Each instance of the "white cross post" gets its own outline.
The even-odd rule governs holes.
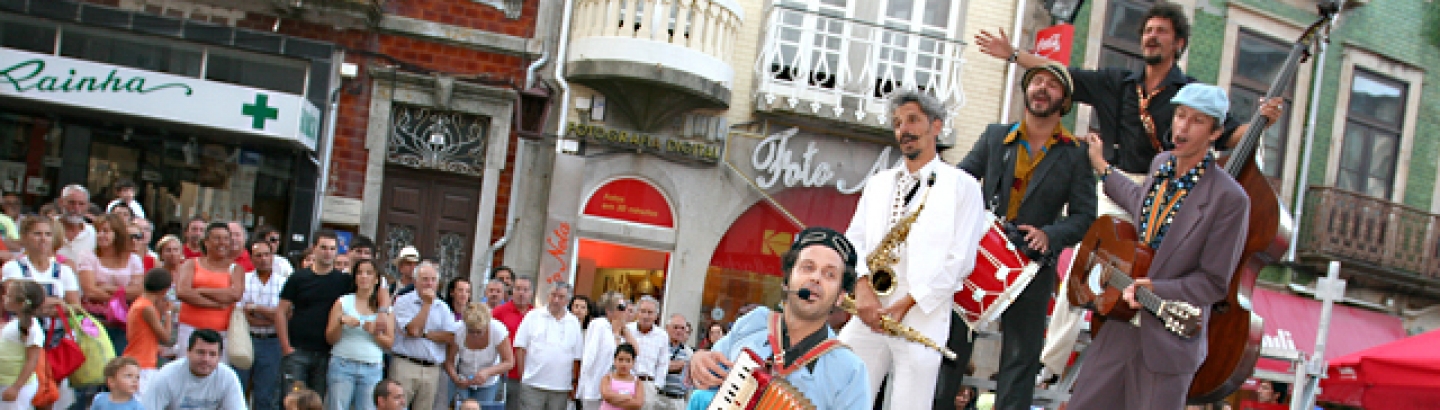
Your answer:
[[[1328,275],[1317,280],[1315,299],[1322,301],[1322,309],[1319,320],[1314,352],[1305,363],[1303,385],[1296,386],[1295,393],[1291,401],[1291,410],[1308,410],[1314,408],[1316,397],[1319,392],[1318,384],[1320,379],[1324,377],[1328,366],[1324,355],[1327,343],[1329,328],[1334,302],[1343,299],[1346,285],[1346,281],[1338,278],[1340,270],[1340,261],[1330,261],[1328,268]]]

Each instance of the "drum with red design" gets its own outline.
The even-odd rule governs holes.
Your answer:
[[[1009,240],[1001,223],[992,215],[987,213],[988,228],[979,245],[974,270],[963,282],[963,289],[955,293],[953,309],[973,330],[981,330],[999,319],[1001,315],[1019,295],[1038,272],[1039,267]]]

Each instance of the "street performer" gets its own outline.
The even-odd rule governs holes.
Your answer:
[[[1223,133],[1223,121],[1230,104],[1224,92],[1216,86],[1194,83],[1180,90],[1172,100],[1176,105],[1173,120],[1174,149],[1154,157],[1143,184],[1115,175],[1115,168],[1104,160],[1100,139],[1095,134],[1086,137],[1091,165],[1104,184],[1104,191],[1136,222],[1139,241],[1155,251],[1146,278],[1139,278],[1123,291],[1123,299],[1132,309],[1141,307],[1135,298],[1136,286],[1148,288],[1162,300],[1186,302],[1203,310],[1201,323],[1209,323],[1210,306],[1225,299],[1230,278],[1242,254],[1248,226],[1249,198],[1240,186],[1215,160],[1209,148]],[[1183,409],[1192,378],[1207,354],[1207,329],[1186,340],[1166,330],[1153,315],[1137,312],[1138,322],[1109,321],[1102,327],[1089,348],[1068,408],[1076,410],[1097,409]]]
[[[1094,70],[1072,67],[1069,72],[1074,79],[1074,102],[1091,105],[1095,112],[1093,128],[1098,126],[1106,159],[1113,163],[1118,173],[1137,182],[1144,178],[1151,160],[1160,152],[1173,148],[1171,119],[1176,106],[1172,98],[1185,86],[1196,81],[1182,70],[1178,61],[1188,47],[1192,27],[1183,7],[1169,1],[1157,1],[1137,20],[1141,24],[1133,29],[1139,38],[1144,65],[1142,69],[1104,68]],[[1065,298],[1059,298],[1048,329],[1043,361],[1053,373],[1060,374],[1070,359],[1083,316],[1080,310],[1071,308]],[[975,43],[983,54],[1013,62],[1024,68],[1034,67],[1049,61],[1045,57],[1014,49],[1003,30],[992,33],[983,29],[975,38]],[[1242,123],[1246,118],[1231,115],[1224,123],[1224,131],[1215,148],[1224,149],[1237,145],[1250,126]],[[1268,119],[1267,126],[1275,124],[1284,112],[1282,97],[1259,101],[1258,113]],[[1097,206],[1098,215],[1112,215],[1128,220],[1128,216],[1107,197],[1100,194]],[[1239,109],[1237,113],[1247,113],[1251,110]],[[1063,285],[1059,294],[1066,294]]]
[[[944,124],[944,110],[937,99],[917,91],[903,91],[891,99],[892,126],[904,160],[900,166],[875,173],[867,181],[846,235],[862,256],[877,251],[894,251],[899,260],[883,272],[872,272],[869,264],[861,264],[855,294],[857,313],[840,332],[839,338],[863,359],[869,374],[870,392],[873,397],[888,373],[889,377],[882,409],[923,409],[931,406],[942,355],[920,344],[886,335],[881,328],[881,315],[894,319],[943,345],[949,336],[953,294],[961,288],[962,279],[972,271],[980,239],[988,228],[979,185],[974,177],[938,160],[937,141]],[[882,244],[895,225],[928,202],[909,228],[909,233],[897,244]]]
[[[842,292],[852,292],[856,281],[856,250],[846,238],[832,229],[813,227],[800,232],[789,251],[782,256],[782,288],[785,295],[780,313],[759,306],[738,319],[730,333],[715,343],[710,350],[696,352],[691,359],[685,375],[695,389],[689,401],[689,410],[705,410],[716,395],[715,388],[720,386],[745,348],[772,363],[776,376],[792,385],[817,409],[852,409],[864,407],[870,400],[865,365],[858,356],[834,339],[835,333],[827,324],[827,318]]]
[[[1054,254],[1080,241],[1096,217],[1095,177],[1090,171],[1085,149],[1060,122],[1071,107],[1072,84],[1066,68],[1054,62],[1027,69],[1021,79],[1025,105],[1023,120],[1014,124],[991,124],[958,166],[980,180],[984,197],[991,211],[1016,227],[1032,254],[1040,254],[1033,260],[1041,266],[1036,275],[1001,316],[1002,348],[997,384],[996,409],[1029,410],[1031,406],[1045,334],[1047,310],[1057,275]],[[934,408],[952,408],[973,349],[973,340],[967,336],[972,329],[963,321],[952,318],[949,347],[958,353],[957,360],[943,364]]]

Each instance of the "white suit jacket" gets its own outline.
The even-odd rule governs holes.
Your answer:
[[[961,289],[963,280],[973,270],[979,242],[988,228],[980,186],[971,175],[941,161],[937,158],[923,167],[917,175],[921,186],[907,208],[907,214],[914,211],[925,200],[925,208],[912,226],[896,268],[896,276],[904,276],[908,292],[917,303],[901,322],[913,327],[940,343],[944,343],[949,331],[950,306],[953,302],[953,294]],[[863,277],[870,273],[863,259],[876,248],[891,228],[888,224],[899,176],[906,171],[903,165],[876,173],[868,179],[846,236],[856,247],[860,261],[857,271]],[[901,295],[897,294],[880,299],[884,307],[893,304]],[[933,172],[936,180],[933,186],[927,186],[926,182]],[[927,189],[933,191],[925,198]]]

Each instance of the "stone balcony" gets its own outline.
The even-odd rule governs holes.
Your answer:
[[[1408,289],[1440,297],[1440,258],[1440,216],[1399,204],[1332,187],[1311,186],[1309,191],[1297,255],[1301,261],[1312,264],[1323,272],[1323,265],[1330,260],[1342,261],[1342,275],[1348,279],[1386,286]]]
[[[576,0],[572,22],[566,74],[568,79],[605,94],[615,112],[627,118],[632,127],[641,131],[652,131],[667,124],[677,115],[699,108],[725,108],[729,106],[734,69],[728,64],[744,14],[736,0]]]
[[[768,11],[762,51],[754,68],[757,74],[756,107],[757,111],[802,116],[872,129],[888,129],[888,97],[897,90],[918,89],[938,97],[944,104],[950,117],[954,117],[965,101],[961,80],[965,42],[930,31],[916,32],[826,13],[816,12],[779,4]],[[948,120],[941,136],[942,141],[953,141],[952,121]]]

